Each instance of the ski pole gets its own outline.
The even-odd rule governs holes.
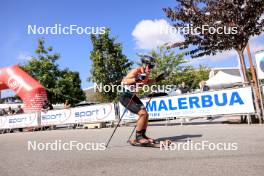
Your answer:
[[[107,148],[111,140],[119,125],[122,119],[125,114],[126,110],[127,112],[127,107],[129,106],[132,101],[133,97],[134,99],[135,94],[134,93],[132,97],[126,106],[123,113],[120,118],[117,125],[116,126],[113,132],[112,133],[112,134],[109,139],[106,145],[106,149]]]

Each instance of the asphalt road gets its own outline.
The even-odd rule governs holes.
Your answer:
[[[95,176],[100,175],[104,176],[109,175],[118,176],[153,175],[158,176],[169,175],[174,176],[178,175],[183,176],[195,175],[204,176],[262,176],[264,173],[264,125],[241,125],[219,124],[210,124],[212,125],[164,126],[153,126],[149,127],[149,132],[151,137],[160,138],[165,138],[169,137],[173,140],[174,148],[166,151],[162,151],[158,148],[152,148],[134,147],[127,144],[126,141],[133,127],[123,127],[119,128],[112,141],[109,148],[103,151],[85,150],[78,151],[75,147],[72,151],[60,151],[50,150],[46,151],[42,150],[40,143],[51,143],[55,141],[59,141],[64,144],[73,141],[84,144],[93,142],[96,143],[106,142],[113,129],[94,129],[85,130],[81,129],[71,130],[59,130],[36,132],[30,132],[7,134],[0,135],[0,176],[58,176],[62,175],[69,176]],[[175,146],[180,143],[185,144],[189,142],[193,144],[200,143],[207,141],[212,147],[217,144],[234,145],[226,150],[210,150],[208,147],[203,150],[185,150],[179,147],[176,151]],[[38,151],[28,150],[28,143],[33,144],[34,140],[40,147]],[[94,145],[94,149],[104,149],[95,145]],[[91,144],[87,149],[91,149]]]

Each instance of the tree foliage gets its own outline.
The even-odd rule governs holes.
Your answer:
[[[183,71],[185,69],[184,68],[183,64],[187,62],[184,59],[183,54],[177,54],[173,51],[165,48],[163,47],[161,47],[156,50],[151,51],[149,54],[156,59],[156,66],[151,72],[151,77],[154,78],[161,73],[165,71],[169,73],[166,78],[166,79],[156,84],[165,85],[175,84],[177,85],[179,81],[178,77],[179,73]]]
[[[88,80],[95,82],[98,87],[101,83],[102,86],[109,85],[120,85],[122,79],[130,68],[132,64],[122,52],[122,44],[117,42],[115,37],[110,37],[110,31],[108,28],[105,33],[97,35],[93,34],[92,33],[91,38],[93,49],[90,54],[90,58],[93,62],[91,70],[91,75]],[[106,92],[98,92],[99,97],[101,97],[99,101],[111,102],[117,99],[117,92]]]
[[[178,76],[180,79],[179,83],[184,82],[185,82],[187,86],[191,89],[197,89],[199,88],[199,84],[201,81],[205,81],[209,79],[209,76],[210,68],[204,65],[199,65],[198,69],[191,66],[189,66],[178,75]]]
[[[156,67],[152,70],[151,75],[152,78],[154,78],[158,75],[166,70],[169,73],[165,80],[154,84],[165,85],[178,85],[184,82],[192,89],[199,88],[199,83],[203,80],[207,80],[208,78],[210,69],[204,65],[200,65],[199,68],[195,68],[189,64],[188,63],[184,58],[184,54],[177,54],[172,50],[162,47],[156,51],[154,50],[149,53],[152,56],[156,58]]]
[[[59,69],[59,65],[55,62],[60,58],[60,55],[56,53],[52,54],[51,52],[53,51],[52,47],[45,48],[44,43],[45,43],[44,39],[38,39],[38,46],[35,52],[37,55],[36,57],[32,57],[29,61],[21,65],[22,69],[24,70],[41,83],[47,90],[48,98],[50,102],[54,104],[57,103],[63,103],[67,99],[72,103],[76,103],[85,100],[85,95],[81,87],[81,81],[78,72],[71,71],[67,68],[62,70]]]
[[[189,49],[189,50],[186,54],[190,55],[194,58],[206,55],[214,55],[218,52],[221,52],[225,50],[235,49],[239,55],[244,78],[246,81],[246,69],[243,52],[251,36],[258,35],[264,30],[264,19],[260,20],[260,18],[264,11],[264,0],[177,0],[177,5],[174,9],[169,7],[163,9],[169,19],[171,19],[174,23],[174,27],[192,26],[194,28],[202,28],[204,24],[214,28],[223,27],[229,28],[236,27],[236,33],[211,33],[208,31],[203,33],[199,30],[200,34],[185,33],[184,35],[185,41],[169,44],[169,47],[179,47],[182,49]],[[190,49],[191,45],[193,49]]]

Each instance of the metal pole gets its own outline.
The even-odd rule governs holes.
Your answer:
[[[258,81],[258,86],[260,94],[260,103],[261,111],[262,117],[261,115],[262,121],[263,123],[264,109],[263,105],[262,92],[260,87],[261,85],[259,79]]]
[[[112,134],[109,139],[106,145],[106,149],[107,148],[111,140],[119,125],[122,120],[123,116],[124,116],[126,111],[127,111],[127,107],[129,106],[132,101],[133,97],[134,99],[135,94],[134,93],[132,97],[126,106],[123,113],[120,118],[117,125],[116,126],[113,132],[112,133]]]
[[[253,61],[250,50],[249,43],[248,43],[246,47],[247,48],[248,58],[249,56],[250,69],[252,76],[253,84],[253,88],[255,92],[254,100],[255,99],[257,113],[258,113],[259,121],[260,125],[262,123],[262,119],[260,109],[260,99],[261,99],[259,90],[260,90],[258,85],[258,81],[256,76],[255,69],[253,63]]]

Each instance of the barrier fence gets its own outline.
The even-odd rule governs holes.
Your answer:
[[[216,115],[239,114],[250,114],[255,113],[254,107],[251,87],[244,87],[246,88],[230,89],[223,90],[217,91],[211,91],[199,93],[182,95],[165,97],[155,98],[152,99],[147,108],[148,113],[150,119],[160,119],[168,117],[186,117],[184,118],[193,117],[201,117],[211,115]],[[130,120],[137,119],[137,115],[127,111],[122,119],[126,120]],[[120,112],[124,112],[124,107],[119,103]],[[141,100],[146,104],[148,99]]]
[[[201,117],[211,115],[249,114],[255,113],[251,87],[246,87],[242,88],[230,89],[183,95],[161,97],[153,98],[147,107],[147,112],[148,110],[150,120],[157,119],[165,119],[169,117],[182,117],[186,118],[197,117]],[[0,129],[7,129],[31,127],[37,127],[70,124],[77,124],[89,122],[107,122],[116,121],[126,108],[119,104],[110,103],[106,104],[102,104],[80,107],[59,110],[45,111],[27,114],[23,114],[10,116],[0,116]],[[127,120],[132,121],[137,119],[137,115],[133,114],[128,111],[127,110],[122,120]],[[149,99],[142,99],[142,102],[146,104]]]

